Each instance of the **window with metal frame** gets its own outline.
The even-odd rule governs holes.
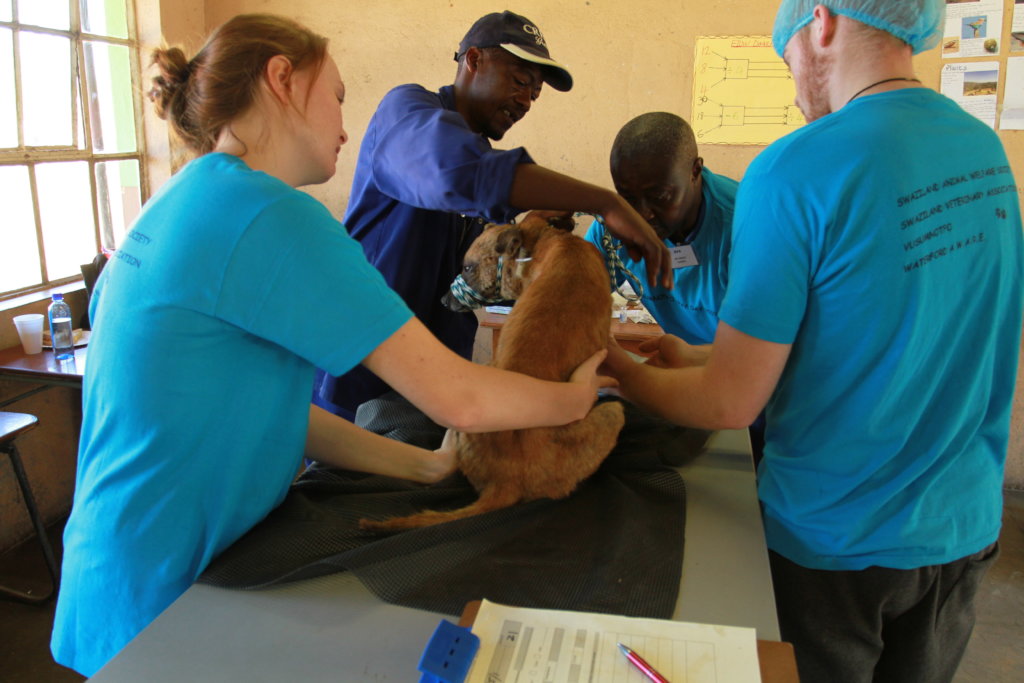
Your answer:
[[[0,254],[0,299],[67,283],[81,276],[80,265],[91,262],[99,251],[116,249],[149,193],[142,167],[143,149],[139,58],[133,0],[0,0]]]

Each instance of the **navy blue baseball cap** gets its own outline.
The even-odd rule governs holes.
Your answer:
[[[573,78],[565,66],[551,59],[546,42],[539,28],[525,17],[506,10],[504,12],[487,14],[476,21],[464,37],[455,56],[456,61],[471,47],[483,48],[492,47],[500,47],[523,60],[541,65],[544,81],[557,90],[565,92],[572,88]]]

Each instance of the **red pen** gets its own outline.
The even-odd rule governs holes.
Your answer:
[[[669,683],[668,679],[663,676],[633,650],[621,643],[617,643],[619,649],[633,665],[637,667],[645,676],[656,683]]]

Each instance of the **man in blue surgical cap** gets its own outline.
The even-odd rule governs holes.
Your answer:
[[[745,428],[765,407],[768,427],[758,480],[782,634],[795,648],[802,681],[950,681],[974,627],[973,602],[980,579],[995,557],[1001,522],[1003,474],[1022,322],[1022,224],[1016,185],[1001,143],[991,129],[916,79],[911,56],[937,44],[943,24],[943,0],[784,0],[777,16],[773,43],[794,73],[798,104],[810,123],[765,149],[749,166],[736,197],[729,279],[712,352],[704,364],[688,366],[682,340],[666,336],[658,359],[643,365],[614,350],[606,364],[626,397],[681,423],[708,428]]]

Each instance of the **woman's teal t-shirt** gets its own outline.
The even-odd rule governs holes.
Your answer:
[[[354,366],[412,316],[405,304],[391,291],[338,221],[315,199],[229,155],[213,153],[189,163],[152,198],[102,276],[91,299],[92,332],[83,387],[83,416],[73,508],[65,530],[63,572],[52,641],[55,660],[90,676],[191,585],[211,559],[267,515],[282,500],[302,461],[315,366],[340,375]]]

